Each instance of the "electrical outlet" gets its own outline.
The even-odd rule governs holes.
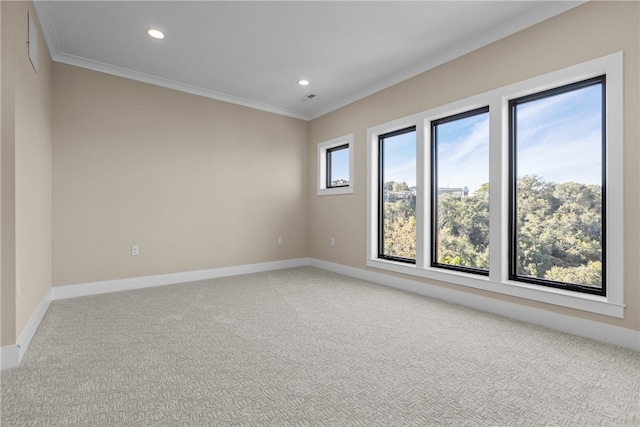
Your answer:
[[[16,291],[17,297],[20,297],[21,295],[21,281],[18,279],[16,283]]]
[[[335,238],[333,237],[331,237],[330,241],[330,245],[333,246],[335,245]]]
[[[139,255],[139,247],[138,245],[135,245],[131,246],[131,254],[132,256],[136,256]]]
[[[277,239],[277,244],[282,244],[283,242],[283,238],[282,236],[278,236]]]

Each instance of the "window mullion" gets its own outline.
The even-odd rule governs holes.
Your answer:
[[[490,190],[489,197],[490,202],[489,219],[489,277],[492,282],[501,283],[508,279],[508,181],[509,169],[508,164],[509,160],[508,151],[508,118],[505,113],[509,102],[495,96],[490,102],[489,135],[489,186]]]
[[[429,148],[429,133],[424,129],[428,124],[421,123],[416,126],[416,213],[415,217],[416,221],[416,267],[423,268],[428,265],[430,254],[429,244],[430,238],[429,226],[430,220],[428,205],[430,198],[429,194],[430,184],[429,174],[425,172],[430,161]]]
[[[332,186],[331,183],[332,172],[331,174],[332,167],[331,156],[332,150],[330,149],[325,152],[326,158],[326,168],[325,177],[326,181],[325,184],[326,188],[330,188]]]

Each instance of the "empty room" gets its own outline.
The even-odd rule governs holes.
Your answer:
[[[640,415],[640,2],[626,1],[1,1],[0,96],[1,143],[0,424],[4,426],[112,425],[429,426],[639,426]]]

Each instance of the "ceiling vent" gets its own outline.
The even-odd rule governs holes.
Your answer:
[[[303,102],[305,102],[312,99],[316,97],[318,95],[311,93],[309,93],[302,97],[301,100]]]

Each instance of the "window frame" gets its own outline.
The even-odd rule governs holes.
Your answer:
[[[490,108],[488,104],[487,106],[474,109],[443,117],[439,119],[430,120],[430,128],[431,168],[431,219],[430,223],[431,229],[430,241],[431,249],[430,263],[431,267],[485,276],[489,276],[489,271],[471,267],[465,267],[441,263],[437,262],[438,255],[437,251],[438,231],[438,185],[437,146],[436,129],[438,125],[452,122],[458,120],[471,117],[482,114],[490,113]]]
[[[349,134],[344,136],[325,141],[317,145],[317,195],[321,196],[328,195],[353,194],[354,189],[354,169],[353,134]],[[328,173],[328,152],[334,151],[345,146],[348,148],[349,160],[349,184],[345,186],[328,186],[328,181],[331,177]]]
[[[326,178],[325,187],[326,189],[348,187],[350,183],[346,185],[331,185],[332,173],[332,153],[346,149],[350,158],[351,157],[350,148],[349,144],[344,144],[338,146],[327,148],[325,152],[326,159],[325,160],[326,164],[325,171]]]
[[[606,105],[606,75],[602,75],[553,88],[509,100],[508,106],[509,146],[509,261],[509,280],[576,291],[591,294],[605,296],[607,279],[606,222],[607,203],[602,203],[601,220],[602,281],[601,289],[572,284],[525,276],[517,275],[518,236],[517,229],[517,184],[517,122],[516,107],[525,103],[543,99],[577,90],[598,84],[602,84],[602,95],[601,104],[602,108],[601,149],[601,201],[606,201],[606,175],[607,171],[606,150],[606,120],[607,116]]]
[[[411,258],[401,257],[384,254],[384,177],[383,173],[384,159],[383,155],[379,153],[378,160],[378,218],[382,218],[382,221],[378,221],[378,258],[407,264],[415,264],[416,260]],[[404,128],[395,130],[384,134],[378,135],[378,152],[383,154],[382,150],[384,139],[402,135],[412,132],[416,132],[416,145],[418,144],[416,126],[414,125]]]
[[[414,276],[584,311],[620,318],[624,317],[624,214],[623,89],[623,51],[612,54],[525,80],[372,127],[367,130],[367,242],[366,265],[373,268]],[[607,189],[604,202],[606,206],[606,272],[607,290],[604,296],[510,280],[509,275],[509,140],[508,109],[510,100],[595,77],[606,74],[606,177]],[[432,121],[481,107],[490,106],[490,177],[490,267],[488,277],[464,272],[431,267],[430,223],[431,156],[427,139]],[[416,125],[417,198],[416,203],[417,254],[415,265],[379,258],[377,230],[379,215],[377,207],[378,171],[378,136],[411,125]]]

